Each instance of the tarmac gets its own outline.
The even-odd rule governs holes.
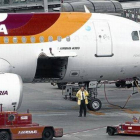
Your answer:
[[[24,95],[22,105],[18,112],[26,112],[27,109],[30,109],[30,111],[33,115],[33,121],[38,123],[41,125],[51,125],[55,127],[62,127],[64,130],[64,136],[61,138],[56,138],[59,140],[127,140],[131,139],[135,140],[139,140],[140,136],[119,136],[121,135],[109,136],[106,132],[106,126],[115,125],[128,121],[132,121],[133,116],[140,117],[140,93],[133,95],[130,99],[124,110],[118,107],[109,105],[105,99],[103,86],[97,90],[99,94],[98,97],[102,102],[102,108],[99,112],[88,111],[87,117],[78,118],[79,112],[79,107],[75,101],[65,100],[61,90],[57,89],[57,86],[53,86],[49,83],[37,83],[35,84],[24,84],[24,89],[23,87]],[[129,96],[133,91],[133,87],[129,89],[125,88],[116,88],[114,84],[110,84],[106,86],[107,99],[112,103],[123,106]],[[137,87],[134,90],[137,91]]]

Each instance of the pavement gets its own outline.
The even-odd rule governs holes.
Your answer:
[[[38,123],[41,125],[51,125],[55,127],[62,127],[64,130],[64,136],[61,138],[57,138],[60,140],[88,140],[92,139],[99,140],[127,140],[131,139],[136,140],[140,139],[140,136],[123,136],[117,135],[113,136],[109,136],[106,133],[106,126],[111,125],[116,125],[127,121],[131,121],[133,116],[140,117],[140,93],[133,95],[130,99],[124,110],[120,108],[115,106],[109,105],[105,99],[104,94],[104,90],[103,86],[97,90],[99,94],[98,97],[102,102],[102,109],[97,112],[88,111],[87,117],[78,118],[79,112],[79,107],[75,101],[65,100],[63,94],[62,96],[62,91],[53,86],[49,83],[38,83],[36,84],[24,84],[24,95],[22,105],[18,112],[26,112],[27,109],[30,109],[30,111],[33,115],[33,121]],[[130,94],[133,92],[133,87],[129,89],[125,88],[116,88],[114,84],[106,85],[106,91],[108,100],[112,103],[123,107],[125,103]],[[137,87],[134,90],[137,91]]]

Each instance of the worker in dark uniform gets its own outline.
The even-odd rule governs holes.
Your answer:
[[[86,105],[88,104],[88,100],[87,97],[89,94],[85,89],[83,85],[77,93],[76,96],[78,99],[78,104],[80,107],[79,116],[77,117],[82,117],[82,114],[84,110],[84,117],[86,117]]]

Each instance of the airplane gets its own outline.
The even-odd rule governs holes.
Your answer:
[[[0,104],[3,104],[3,110],[17,110],[21,105],[23,93],[22,90],[22,80],[24,83],[53,81],[66,82],[83,82],[107,80],[111,80],[132,79],[140,76],[140,25],[130,20],[120,17],[110,15],[93,13],[45,13],[13,14],[1,13],[0,16],[0,84]]]

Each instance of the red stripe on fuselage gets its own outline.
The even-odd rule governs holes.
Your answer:
[[[13,15],[13,19],[11,19],[12,15],[10,17],[8,14],[8,18],[5,21],[0,23],[1,24],[5,24],[8,30],[8,35],[5,35],[8,36],[25,36],[38,34],[46,30],[50,27],[56,22],[60,15],[59,13],[42,13],[40,14],[19,14],[18,16],[18,14]],[[3,33],[0,33],[1,36],[5,36]],[[20,19],[19,16],[20,15]]]
[[[8,30],[11,29],[19,28],[20,27],[24,25],[32,18],[33,14],[8,14],[8,16],[6,20],[2,22],[0,22],[0,24],[5,24]]]

